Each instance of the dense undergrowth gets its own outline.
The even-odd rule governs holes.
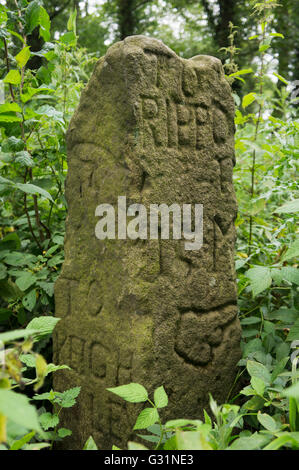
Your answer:
[[[70,15],[65,35],[51,42],[50,18],[38,1],[21,1],[13,12],[0,4],[0,41],[1,45],[0,76],[4,82],[5,96],[0,108],[1,149],[0,154],[0,341],[2,345],[0,376],[0,449],[37,449],[52,446],[54,441],[66,438],[72,431],[59,426],[59,410],[73,405],[80,391],[79,386],[61,393],[52,390],[50,374],[67,365],[51,364],[51,334],[58,320],[54,316],[53,287],[63,261],[64,222],[67,208],[64,196],[64,182],[67,170],[65,134],[71,116],[92,70],[95,58],[77,45],[75,12]],[[296,213],[299,207],[296,167],[299,150],[299,122],[287,82],[273,71],[271,56],[271,42],[282,35],[273,31],[271,20],[275,2],[267,0],[254,5],[258,34],[249,39],[256,42],[258,52],[254,66],[238,71],[235,65],[234,27],[231,34],[226,71],[228,80],[245,82],[247,75],[255,78],[256,87],[245,94],[234,94],[236,105],[236,164],[234,178],[238,202],[236,265],[238,275],[239,311],[243,331],[241,359],[235,385],[224,404],[216,404],[212,397],[204,421],[180,419],[166,423],[160,422],[159,409],[167,406],[168,398],[162,385],[155,391],[152,402],[142,385],[130,384],[110,390],[131,402],[149,402],[150,406],[142,411],[135,426],[136,431],[143,430],[141,439],[149,449],[299,449],[299,386],[297,366],[299,339],[298,289],[299,277],[296,261],[299,254],[299,244],[296,235]],[[37,28],[44,41],[42,49],[34,54],[27,45],[28,36]],[[42,64],[37,70],[30,67],[33,56],[42,57]],[[129,449],[145,449],[141,443],[129,443]],[[96,449],[92,436],[86,444],[85,449]]]

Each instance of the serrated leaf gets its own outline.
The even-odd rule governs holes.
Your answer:
[[[272,281],[271,272],[270,268],[263,266],[259,266],[250,269],[246,272],[246,276],[250,279],[251,283],[252,290],[253,296],[254,297],[265,290],[266,289],[271,286]]]
[[[258,395],[263,396],[265,388],[265,382],[261,378],[254,376],[252,377],[251,378],[251,384],[253,388],[257,393]]]
[[[158,412],[156,408],[144,408],[146,409],[142,410],[137,419],[135,425],[133,429],[136,430],[141,429],[145,429],[154,424],[159,420],[159,416]]]
[[[249,360],[248,362],[247,360],[247,369],[251,377],[257,377],[261,379],[268,386],[271,382],[271,375],[268,369],[262,364],[258,362]]]
[[[28,324],[26,328],[31,329],[37,330],[39,332],[38,337],[39,339],[52,333],[56,325],[60,319],[55,317],[49,316],[41,316],[43,317],[38,317],[31,320]]]
[[[163,386],[157,388],[154,393],[154,401],[157,408],[162,408],[167,406],[168,404],[168,397]]]
[[[25,273],[16,279],[16,285],[23,291],[25,291],[30,287],[36,282],[36,276],[31,273],[27,272],[23,272]]]
[[[54,428],[58,425],[59,421],[59,418],[57,414],[53,414],[48,412],[41,414],[39,418],[41,426],[45,431],[49,429],[50,428]]]
[[[3,81],[5,83],[7,83],[16,86],[20,84],[21,82],[21,76],[18,70],[10,70],[5,77]]]
[[[19,151],[21,152],[17,152],[15,156],[15,162],[25,167],[32,167],[34,166],[34,162],[30,154],[26,151]]]
[[[58,435],[60,438],[64,438],[69,436],[72,435],[72,431],[70,429],[64,428],[60,428],[58,431]]]
[[[5,103],[0,105],[0,114],[5,113],[16,112],[20,112],[22,111],[20,107],[17,103]],[[20,142],[20,139],[18,139],[15,137],[11,137],[5,140],[1,145],[3,151],[6,152],[12,150],[10,147],[8,150],[5,144],[7,141],[16,141]],[[21,141],[22,143],[24,142],[22,141]]]
[[[145,388],[141,385],[137,383],[130,383],[130,384],[119,386],[120,387],[108,388],[107,390],[119,396],[125,400],[132,403],[138,403],[145,402],[148,398],[148,394]]]
[[[30,46],[25,46],[15,57],[15,59],[17,62],[18,67],[22,69],[26,64],[30,58],[31,55],[30,50]]]
[[[243,97],[242,102],[242,106],[244,109],[254,102],[256,99],[256,94],[251,92]]]
[[[295,257],[299,256],[299,238],[297,238],[291,245],[288,249],[284,256],[283,255],[282,261],[286,261]]]
[[[25,295],[22,299],[22,303],[25,308],[31,312],[34,308],[36,304],[36,291],[37,290],[33,289]]]

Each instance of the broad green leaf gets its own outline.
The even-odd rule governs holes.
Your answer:
[[[147,401],[148,398],[148,394],[145,388],[141,385],[137,383],[131,383],[129,384],[120,386],[112,388],[108,388],[107,390],[119,396],[125,400],[132,403],[139,403]]]
[[[263,381],[268,386],[271,382],[271,375],[268,369],[262,364],[258,362],[249,360],[247,362],[247,369],[251,377],[257,377]]]
[[[254,376],[252,377],[251,378],[251,384],[253,388],[257,393],[258,395],[263,396],[265,388],[265,382],[261,378]]]
[[[177,447],[178,450],[214,450],[208,440],[208,436],[209,426],[202,424],[202,431],[182,431],[178,430],[176,433]]]
[[[158,422],[159,418],[159,416],[158,412],[156,408],[144,408],[146,409],[142,410],[137,419],[135,425],[133,429],[136,430],[141,429],[145,429],[154,424]]]
[[[21,166],[28,167],[32,167],[34,166],[34,162],[32,159],[30,154],[26,151],[19,151],[21,152],[17,152],[15,156],[15,162],[20,164]]]
[[[16,86],[20,84],[21,82],[21,76],[18,70],[10,70],[5,77],[3,81],[5,83],[7,83]]]
[[[22,69],[27,63],[30,58],[31,55],[30,50],[30,46],[26,46],[17,54],[15,58],[17,62],[18,67]]]
[[[39,16],[39,23],[40,27],[39,31],[40,35],[44,40],[46,42],[50,40],[51,34],[50,36],[50,31],[51,23],[50,18],[46,10],[42,7],[40,7]]]
[[[64,428],[60,428],[58,431],[58,435],[60,438],[64,438],[68,436],[72,435],[72,431],[68,429]]]
[[[50,428],[54,428],[58,425],[59,421],[59,418],[57,414],[54,414],[47,412],[40,415],[39,420],[41,425],[44,430],[48,430]]]
[[[290,246],[285,254],[282,259],[282,261],[286,261],[295,257],[299,256],[299,238],[297,238]]]
[[[56,325],[60,319],[55,317],[49,316],[40,316],[42,317],[38,317],[34,318],[28,323],[27,328],[36,330],[39,332],[38,337],[40,338],[44,336],[46,336],[52,333]]]
[[[5,103],[0,105],[0,113],[16,112],[20,112],[22,111],[20,107],[17,103]],[[5,147],[5,142],[10,141],[17,140],[17,141],[21,140],[14,137],[11,137],[5,141],[1,144],[2,150],[5,152],[10,150],[12,149],[7,150],[7,147]]]
[[[15,187],[28,194],[38,194],[53,202],[54,202],[50,194],[45,190],[35,185],[27,183],[25,184],[21,183],[17,183],[16,182]]]
[[[1,147],[3,152],[18,152],[23,150],[24,148],[24,143],[22,139],[17,138],[13,136],[12,136],[2,142]],[[14,110],[18,112],[21,112],[21,108],[17,105],[17,109]],[[0,105],[0,113],[1,111],[1,106],[3,106],[4,105]],[[11,105],[10,103],[9,106]]]
[[[252,289],[253,297],[255,297],[266,289],[271,286],[272,281],[271,272],[270,268],[263,266],[259,266],[250,269],[246,272],[246,276],[250,279]]]
[[[263,448],[265,444],[269,442],[270,438],[267,436],[256,433],[255,433],[250,436],[246,437],[240,437],[235,440],[229,447],[229,450],[255,450]]]
[[[272,212],[274,213],[289,213],[298,212],[299,210],[299,199],[295,199],[293,200],[288,202],[277,208]]]
[[[25,291],[30,287],[36,282],[36,276],[31,273],[27,272],[24,272],[21,276],[16,279],[16,285],[23,291]],[[32,327],[36,329],[38,328]]]
[[[22,303],[25,308],[31,312],[34,308],[36,304],[36,291],[37,290],[33,289],[25,295],[22,300]]]
[[[81,387],[75,387],[59,394],[59,402],[60,406],[64,408],[68,408],[74,406],[76,402],[76,399],[80,393]]]
[[[258,420],[263,427],[269,431],[273,432],[274,433],[280,430],[281,426],[279,426],[277,422],[269,415],[265,413],[258,412],[257,417]]]
[[[256,94],[252,92],[243,97],[242,102],[242,106],[244,109],[250,105],[250,104],[254,102],[256,98]]]
[[[0,412],[9,419],[18,424],[25,427],[26,429],[41,432],[41,428],[39,423],[38,418],[37,412],[34,406],[29,403],[29,399],[25,395],[9,390],[0,388]]]
[[[98,447],[97,447],[95,442],[93,438],[91,437],[93,436],[89,436],[89,437],[86,442],[83,448],[83,450],[98,450]]]
[[[162,408],[167,406],[168,404],[168,397],[165,391],[163,386],[162,386],[158,388],[157,388],[154,393],[154,401],[157,408]]]

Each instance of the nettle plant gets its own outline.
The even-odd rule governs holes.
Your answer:
[[[2,346],[0,353],[0,450],[37,450],[47,447],[51,447],[53,443],[71,435],[71,430],[59,426],[59,415],[62,409],[73,406],[80,391],[80,387],[76,387],[63,392],[51,391],[47,393],[37,393],[42,387],[48,375],[62,369],[70,369],[65,365],[56,365],[52,363],[47,364],[45,358],[39,353],[35,351],[37,344],[50,336],[59,319],[45,316],[33,319],[25,329],[15,330],[0,334],[0,342]],[[49,413],[44,406],[46,402],[53,411]],[[33,394],[32,399],[27,398],[28,393]],[[27,395],[23,392],[26,388]],[[42,402],[43,406],[37,407]],[[33,401],[36,405],[29,403]]]
[[[83,50],[77,47],[76,24],[76,12],[72,12],[66,26],[67,32],[58,39],[51,42],[50,19],[41,2],[21,0],[15,3],[14,12],[0,4],[0,43],[1,47],[0,74],[5,91],[4,102],[0,104],[0,210],[1,216],[0,239],[0,326],[12,328],[23,327],[37,314],[48,315],[54,311],[53,287],[64,258],[63,243],[66,206],[64,195],[64,185],[67,169],[66,157],[65,134],[71,116],[78,102],[82,88],[88,79],[94,59]],[[30,35],[37,30],[44,41],[41,51],[32,52],[30,46]],[[39,68],[30,68],[32,59],[39,59]]]
[[[159,413],[159,409],[166,407],[168,403],[168,398],[163,386],[157,388],[154,392],[153,402],[149,397],[147,390],[140,384],[134,383],[106,389],[130,403],[148,403],[152,406],[143,409],[137,418],[134,430],[146,429],[149,434],[137,434],[138,438],[149,442],[154,450],[252,450],[256,449],[273,450],[284,448],[299,450],[299,389],[298,372],[296,371],[297,359],[294,359],[292,373],[288,375],[282,372],[285,364],[284,360],[270,373],[269,369],[255,361],[247,361],[247,369],[251,379],[251,385],[244,388],[240,393],[252,397],[241,406],[232,404],[225,404],[218,406],[214,399],[210,396],[210,409],[212,413],[212,418],[204,410],[204,420],[176,419],[162,424]],[[260,427],[259,431],[243,430],[245,418],[254,416]],[[138,442],[128,442],[128,450],[150,450],[146,446]],[[273,416],[260,410],[265,406],[272,406],[277,409]],[[279,416],[288,409],[288,421],[282,422]],[[288,388],[283,388],[290,379],[291,374],[292,386]],[[253,405],[253,401],[259,401],[259,406]],[[113,445],[112,450],[121,450]]]

